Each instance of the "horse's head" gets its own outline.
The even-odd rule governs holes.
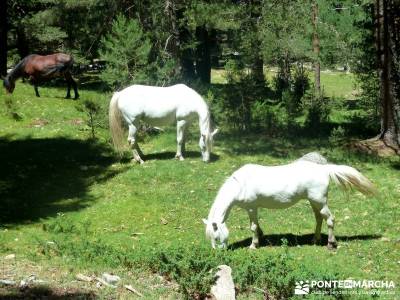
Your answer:
[[[7,93],[13,93],[15,87],[15,83],[14,81],[10,81],[8,77],[5,77],[3,81],[3,85],[5,88]]]
[[[210,158],[210,154],[212,149],[214,135],[218,132],[218,129],[216,129],[212,132],[209,132],[205,134],[201,134],[199,142],[199,146],[201,151],[203,161],[205,162],[209,162]]]
[[[216,245],[219,248],[226,248],[227,246],[227,242],[229,234],[229,231],[225,223],[213,222],[209,220],[203,218],[203,222],[206,226],[206,235],[211,241],[212,248],[216,249]],[[220,243],[218,246],[216,243]]]

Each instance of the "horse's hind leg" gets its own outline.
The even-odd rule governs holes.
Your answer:
[[[313,241],[314,244],[319,244],[321,240],[321,230],[323,218],[320,212],[322,206],[316,203],[310,201],[315,217],[316,221],[316,227],[314,236]]]
[[[139,153],[143,154],[142,153],[136,141],[135,136],[137,129],[133,124],[130,124],[129,127],[128,142],[131,146],[132,147],[133,157],[135,161],[141,163],[139,164],[143,164],[144,162],[141,157]]]
[[[250,249],[255,249],[259,246],[261,238],[263,237],[263,233],[260,226],[259,227],[258,218],[258,213],[256,208],[252,209],[248,209],[248,213],[250,221],[250,228],[253,233],[252,244],[250,245]]]
[[[327,247],[331,250],[337,247],[337,243],[336,239],[334,235],[334,217],[330,211],[326,203],[320,211],[321,214],[323,218],[327,221],[328,231],[328,243]]]
[[[177,151],[175,157],[176,158],[182,161],[184,158],[182,154],[182,153],[185,149],[185,136],[184,130],[185,132],[186,121],[184,120],[179,120],[177,123]]]
[[[65,98],[68,99],[72,98],[71,97],[70,93],[71,85],[70,81],[67,79],[67,94]]]

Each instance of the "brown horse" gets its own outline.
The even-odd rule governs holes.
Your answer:
[[[68,86],[66,98],[71,98],[70,92],[71,84],[74,89],[76,100],[79,96],[76,83],[73,79],[71,73],[71,69],[73,65],[73,59],[70,55],[62,53],[53,54],[44,56],[35,54],[29,55],[22,59],[4,79],[3,85],[8,93],[12,93],[15,87],[15,82],[19,77],[28,78],[33,85],[37,97],[40,97],[38,90],[38,83],[58,77],[65,77]]]

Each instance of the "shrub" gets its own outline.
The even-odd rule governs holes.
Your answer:
[[[108,118],[107,114],[108,110],[108,102],[103,99],[99,101],[95,100],[91,98],[87,98],[80,102],[76,105],[76,109],[81,112],[85,113],[88,119],[85,121],[90,129],[92,139],[96,139],[96,133],[97,129],[103,128],[107,128],[108,124]]]
[[[331,108],[328,98],[324,97],[322,92],[321,95],[316,95],[313,88],[312,90],[307,92],[302,99],[302,106],[306,113],[306,119],[305,123],[306,127],[314,129],[319,130],[321,124],[328,121]]]
[[[331,145],[337,145],[343,142],[346,136],[346,132],[343,127],[339,126],[333,129],[329,137],[329,141]]]

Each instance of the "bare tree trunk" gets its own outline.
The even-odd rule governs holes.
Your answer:
[[[263,58],[261,54],[261,42],[258,38],[253,42],[254,58],[251,67],[252,76],[256,83],[261,85],[265,85],[265,79],[263,71]],[[247,3],[250,5],[250,10],[251,28],[256,32],[258,31],[259,21],[261,15],[260,11],[261,11],[261,0],[251,0]]]
[[[314,67],[315,79],[315,91],[317,96],[321,95],[320,71],[320,63],[319,59],[320,51],[320,40],[319,38],[317,25],[318,21],[318,5],[315,0],[312,3],[312,15],[313,35],[312,42],[313,50],[315,57]]]
[[[4,1],[0,1],[0,75],[3,76],[7,74],[7,0],[2,0]]]
[[[176,60],[175,61],[179,63],[180,53],[180,39],[179,30],[177,22],[177,14],[176,16],[177,11],[176,4],[174,0],[165,0],[165,13],[170,23],[170,28],[171,36],[168,38],[166,48],[169,48],[171,52],[172,57]],[[175,71],[175,73],[179,73],[181,68],[178,64]]]
[[[400,87],[399,74],[400,70],[399,27],[400,15],[399,17],[400,3],[396,0],[375,0],[376,26],[376,41],[379,67],[380,87],[381,119],[381,130],[378,137],[388,146],[396,149],[400,149]]]

